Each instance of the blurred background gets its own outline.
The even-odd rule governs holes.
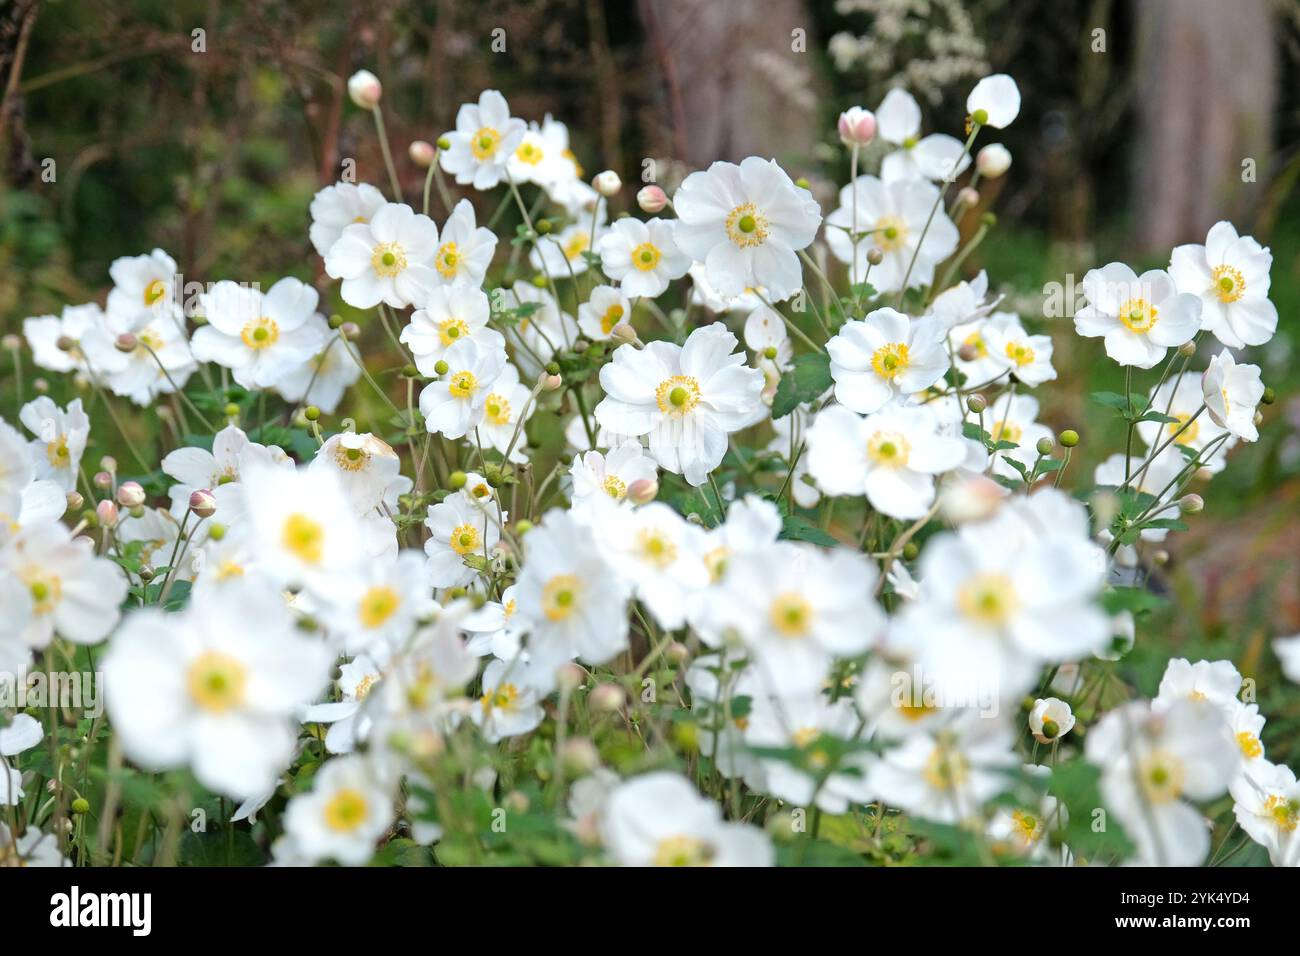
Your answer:
[[[561,0],[452,2],[140,0],[102,4],[62,0],[0,0],[0,331],[17,332],[23,318],[106,295],[110,260],[161,246],[177,258],[187,279],[271,282],[286,274],[317,281],[334,309],[344,312],[307,241],[308,201],[352,159],[360,179],[386,185],[371,118],[349,104],[343,84],[354,69],[371,68],[385,84],[384,110],[406,197],[417,202],[424,176],[405,156],[411,139],[434,139],[453,125],[456,109],[488,86],[503,90],[515,114],[534,121],[549,113],[567,123],[586,175],[611,167],[635,185],[648,159],[670,192],[685,173],[716,160],[770,155],[810,182],[828,212],[849,165],[834,133],[837,113],[854,104],[874,109],[891,86],[905,85],[923,105],[925,130],[962,134],[965,95],[977,78],[994,71],[1013,74],[1025,97],[1020,119],[1000,137],[1015,156],[1009,175],[981,186],[981,207],[998,215],[997,228],[963,267],[969,275],[983,268],[1033,329],[1054,335],[1060,381],[1040,391],[1047,423],[1083,432],[1073,481],[1087,485],[1092,465],[1123,445],[1122,429],[1103,429],[1089,391],[1123,389],[1121,373],[1064,321],[1044,318],[1044,287],[1118,258],[1140,268],[1165,266],[1173,244],[1202,241],[1209,226],[1226,217],[1273,250],[1272,294],[1282,320],[1270,345],[1246,352],[1278,394],[1257,444],[1237,449],[1228,470],[1204,490],[1207,512],[1168,544],[1169,561],[1153,568],[1152,587],[1178,597],[1153,623],[1161,640],[1135,653],[1138,680],[1154,681],[1169,654],[1229,656],[1258,682],[1278,760],[1296,755],[1300,706],[1277,673],[1268,641],[1300,630],[1300,319],[1300,0]],[[497,197],[472,196],[484,222]]]

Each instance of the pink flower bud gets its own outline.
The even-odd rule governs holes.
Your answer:
[[[101,500],[96,507],[96,514],[101,525],[106,528],[112,528],[116,526],[119,516],[118,506],[112,500]]]
[[[976,169],[984,178],[993,179],[1002,176],[1009,168],[1012,162],[1012,156],[1004,145],[997,143],[992,143],[983,147],[976,156]]]
[[[112,487],[113,481],[112,474],[106,471],[100,471],[95,474],[92,480],[95,487],[102,489],[108,489]]]
[[[124,353],[131,353],[138,347],[139,341],[133,333],[127,332],[117,336],[114,343],[117,350]]]
[[[604,683],[593,689],[589,696],[589,704],[592,709],[598,712],[613,713],[622,708],[626,702],[626,694],[622,688],[616,684]]]
[[[347,85],[349,96],[358,107],[365,109],[372,109],[378,105],[382,96],[382,85],[374,74],[366,70],[360,70],[353,74]]]
[[[204,489],[199,489],[190,494],[189,505],[191,511],[200,518],[209,518],[217,511],[217,504],[214,496],[210,490]]]
[[[642,505],[654,500],[660,487],[656,479],[649,479],[639,479],[633,482],[627,489],[627,498],[635,504]]]
[[[866,146],[874,139],[877,129],[877,123],[874,115],[871,111],[855,106],[844,112],[840,115],[837,126],[838,132],[842,143],[849,148]]]
[[[124,507],[131,508],[143,505],[146,500],[146,494],[140,483],[133,481],[128,481],[119,486],[116,497],[119,504]]]
[[[418,140],[411,143],[408,149],[409,156],[413,163],[419,167],[427,169],[432,165],[436,154],[434,146],[426,141]]]
[[[622,187],[621,178],[614,170],[604,170],[596,175],[593,179],[592,184],[596,191],[601,195],[608,198],[618,194]]]
[[[636,197],[639,208],[649,214],[656,214],[665,208],[668,202],[668,197],[662,188],[654,184],[646,186],[639,190]]]

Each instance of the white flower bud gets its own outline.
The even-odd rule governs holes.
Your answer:
[[[617,195],[622,187],[621,179],[617,173],[612,170],[604,170],[596,175],[592,181],[592,185],[599,194],[607,198]]]
[[[365,109],[372,109],[378,105],[382,96],[382,85],[374,74],[366,70],[358,70],[348,81],[347,87],[350,98],[358,107]]]
[[[1012,157],[1009,151],[1001,143],[994,143],[984,146],[978,153],[976,159],[976,168],[982,177],[989,179],[995,179],[1006,173],[1012,162]]]

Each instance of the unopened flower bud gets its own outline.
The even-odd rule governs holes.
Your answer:
[[[49,390],[49,381],[43,377],[38,377],[33,380],[33,390],[38,394],[46,394]]]
[[[151,565],[143,564],[138,569],[137,574],[141,581],[146,584],[153,580],[156,575],[155,569]]]
[[[71,802],[71,809],[74,814],[79,815],[83,815],[89,812],[90,808],[90,802],[83,797],[78,797]]]
[[[208,525],[207,531],[209,540],[220,541],[224,539],[227,530],[224,524],[214,522]]]
[[[967,399],[967,407],[972,412],[978,414],[984,411],[987,407],[987,399],[982,394],[976,393],[970,395]]]
[[[462,471],[454,471],[448,477],[448,486],[453,490],[460,490],[466,485],[468,478],[467,474]]]
[[[320,409],[317,406],[311,405],[304,410],[304,416],[308,422],[315,422],[319,420],[321,413]]]
[[[658,494],[659,484],[657,480],[652,478],[634,480],[627,488],[627,499],[637,505],[642,505],[654,500]]]
[[[979,151],[976,157],[976,168],[982,177],[990,179],[995,179],[1005,174],[1012,162],[1012,156],[1005,146],[999,143],[993,143],[985,146]]]
[[[70,351],[76,347],[77,341],[69,335],[60,335],[56,341],[56,347],[61,351],[66,352]]]
[[[209,518],[217,511],[217,504],[214,496],[210,490],[200,489],[193,492],[189,498],[189,508],[198,518]]]
[[[534,287],[541,289],[545,289],[549,283],[547,277],[543,274],[539,274],[532,277],[531,282]]]
[[[592,185],[599,194],[607,198],[617,195],[622,187],[621,179],[616,172],[607,169],[597,174],[592,181]]]
[[[133,333],[125,332],[117,336],[114,343],[117,350],[124,353],[131,353],[138,347],[139,343],[137,338]]]
[[[514,529],[516,536],[521,537],[533,529],[534,525],[529,519],[521,519],[514,523]]]
[[[690,657],[690,652],[688,647],[680,641],[674,641],[665,649],[664,653],[667,660],[675,665],[680,665],[685,663]]]
[[[226,418],[236,418],[240,412],[239,404],[233,403],[227,403],[223,408],[223,413]]]
[[[957,198],[959,205],[966,207],[972,207],[978,204],[980,197],[978,190],[968,186],[959,190]]]
[[[883,261],[883,253],[878,247],[873,247],[867,251],[866,257],[867,262],[873,266],[881,264]]]
[[[1200,513],[1204,507],[1204,502],[1201,496],[1193,493],[1185,496],[1179,500],[1178,505],[1180,511],[1184,514],[1190,515]]]
[[[611,713],[616,712],[626,704],[626,694],[620,686],[610,683],[602,683],[592,690],[589,697],[589,704],[592,709],[598,712]]]
[[[99,521],[100,525],[106,528],[113,528],[117,525],[119,514],[117,505],[111,500],[106,499],[100,501],[96,507],[96,515]]]
[[[634,328],[629,324],[625,322],[620,322],[613,327],[610,334],[611,339],[621,344],[631,344],[636,342],[638,337]]]
[[[80,511],[84,506],[84,497],[79,493],[75,491],[71,491],[65,495],[66,507],[65,513]]]
[[[1052,439],[1044,437],[1039,439],[1036,445],[1036,450],[1039,456],[1044,456],[1050,455],[1053,450],[1054,446]]]
[[[650,184],[638,191],[636,197],[639,208],[649,214],[656,214],[664,209],[668,202],[668,198],[664,190],[658,185]]]
[[[408,148],[408,154],[413,163],[418,167],[426,169],[432,165],[436,154],[434,146],[426,141],[416,140],[411,143]]]
[[[118,488],[116,496],[117,502],[124,507],[130,508],[142,505],[147,501],[145,491],[139,483],[134,481],[126,481]]]
[[[437,138],[436,145],[440,151],[446,151],[450,149],[452,144],[450,138],[444,135],[444,136]]]
[[[1196,351],[1196,346],[1194,341],[1188,341],[1179,346],[1177,351],[1180,356],[1186,358],[1190,358],[1194,356]]]
[[[861,147],[870,143],[875,137],[877,130],[877,119],[871,111],[855,105],[839,115],[837,129],[841,142],[847,147]]]
[[[15,352],[20,351],[22,344],[22,340],[18,335],[10,333],[5,335],[0,339],[0,343],[6,351]]]
[[[1061,432],[1059,439],[1061,446],[1068,448],[1072,448],[1078,445],[1080,438],[1078,432],[1072,429],[1068,429]]]
[[[356,322],[345,322],[340,328],[341,335],[346,339],[355,341],[361,337],[361,328]]]
[[[940,504],[943,515],[953,525],[982,519],[991,515],[1000,505],[1007,492],[996,482],[982,475],[975,475],[955,480],[945,485],[940,494]]]
[[[435,373],[439,375],[445,375],[448,371],[450,366],[446,361],[441,359],[435,362],[434,369]]]
[[[595,770],[600,764],[599,754],[593,742],[586,738],[573,738],[566,741],[560,755],[561,762],[568,775],[572,777],[582,776]]]
[[[350,77],[347,86],[349,96],[355,105],[364,109],[373,109],[378,105],[382,97],[382,85],[376,76],[368,70],[359,70]]]
[[[544,391],[554,391],[559,389],[563,383],[562,377],[558,374],[546,374],[541,377],[542,386]]]
[[[1261,397],[1260,402],[1265,405],[1272,405],[1276,400],[1276,393],[1274,388],[1270,387],[1266,387]]]
[[[106,471],[100,471],[95,474],[92,481],[95,486],[100,489],[107,489],[111,488],[113,481],[112,475]]]
[[[585,679],[586,675],[583,669],[578,664],[570,662],[561,667],[556,674],[557,687],[563,692],[571,692],[581,686]]]
[[[118,464],[114,456],[106,455],[101,457],[99,465],[101,469],[115,475],[118,469]]]

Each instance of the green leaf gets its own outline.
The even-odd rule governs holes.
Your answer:
[[[1108,614],[1114,615],[1127,610],[1136,615],[1161,608],[1167,603],[1166,599],[1143,589],[1137,588],[1111,588],[1102,593],[1102,605]]]
[[[809,520],[799,515],[793,514],[785,516],[779,536],[780,539],[802,541],[828,547],[838,547],[840,542]]]
[[[1118,410],[1127,416],[1132,415],[1132,409],[1129,397],[1123,394],[1107,391],[1100,391],[1090,394],[1093,400],[1101,404]]]
[[[815,400],[833,385],[829,357],[823,353],[804,353],[794,359],[792,369],[782,376],[777,388],[772,407],[773,418],[781,418],[793,411],[798,405]]]

